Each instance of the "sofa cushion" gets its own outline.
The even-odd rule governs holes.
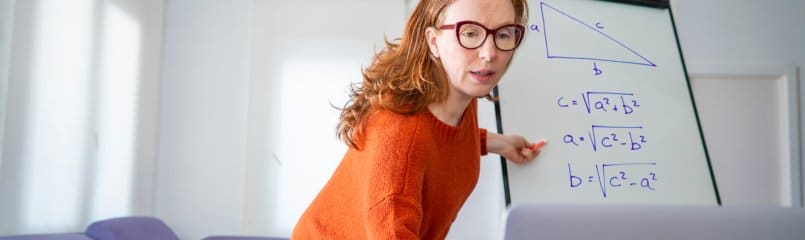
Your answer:
[[[94,222],[86,229],[86,235],[96,240],[141,240],[145,239],[152,240],[179,240],[176,235],[165,223],[158,219],[153,217],[136,216],[134,217],[127,217],[115,218]]]
[[[0,240],[92,240],[92,239],[83,234],[77,233],[65,233],[63,234],[44,234],[28,235],[24,235],[8,236],[0,237]]]

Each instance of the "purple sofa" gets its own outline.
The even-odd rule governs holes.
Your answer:
[[[179,240],[176,235],[165,223],[158,219],[153,217],[146,217],[137,216],[133,217],[125,217],[108,219],[92,223],[87,229],[85,233],[42,234],[30,235],[20,235],[0,237],[0,240],[141,240],[145,239],[154,240]]]
[[[157,218],[149,217],[122,217],[120,218],[114,218],[95,222],[88,226],[85,234],[93,239],[100,240],[130,240],[138,239],[161,240],[178,240],[178,236],[163,222]]]
[[[0,236],[0,240],[178,240],[178,237],[169,226],[159,219],[153,217],[137,216],[114,218],[98,221],[93,223],[88,226],[84,233],[41,234],[30,235]],[[209,236],[202,240],[288,240],[288,238],[245,236],[229,236],[222,235],[218,236]]]
[[[42,234],[28,235],[6,236],[0,236],[0,240],[94,240],[81,233],[64,233],[62,234]]]

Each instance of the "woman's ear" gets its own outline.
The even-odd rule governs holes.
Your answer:
[[[426,39],[430,52],[433,57],[437,59],[440,57],[437,42],[438,33],[435,27],[428,27],[426,30]]]

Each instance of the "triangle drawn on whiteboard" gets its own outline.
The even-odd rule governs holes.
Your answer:
[[[586,23],[544,2],[540,2],[540,9],[542,17],[543,34],[545,38],[545,45],[547,58],[554,58],[601,61],[657,67],[655,64],[622,42],[601,31],[604,27],[599,23],[592,25]]]

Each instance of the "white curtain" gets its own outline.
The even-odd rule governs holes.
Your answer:
[[[4,129],[6,115],[6,109],[7,85],[9,73],[9,67],[11,55],[11,43],[12,35],[14,0],[0,0],[0,169],[2,169]]]
[[[158,1],[110,0],[25,0],[27,1],[0,1],[1,36],[0,55],[9,61],[0,60],[0,82],[7,76],[7,94],[0,95],[0,103],[7,98],[6,104],[1,105],[0,135],[5,132],[0,169],[0,235],[30,233],[74,232],[83,230],[89,222],[104,218],[148,212],[148,203],[135,202],[139,183],[151,184],[147,175],[143,180],[141,165],[150,166],[153,159],[142,155],[140,146],[150,142],[139,138],[152,129],[138,128],[138,124],[149,120],[139,116],[150,111],[147,106],[143,106],[141,86],[155,80],[143,75],[151,68],[142,57],[152,55],[144,47],[143,40],[149,37],[144,35],[143,16],[162,5]],[[3,63],[9,66],[5,72]]]

